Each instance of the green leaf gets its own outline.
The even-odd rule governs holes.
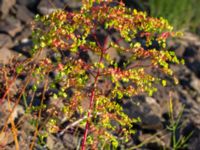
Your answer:
[[[41,17],[40,16],[39,14],[36,14],[34,19],[36,20],[34,21],[39,21]]]
[[[34,92],[37,90],[37,86],[35,85],[34,86],[33,84],[32,89]]]
[[[43,49],[46,45],[46,43],[42,41],[40,44],[40,45]]]
[[[167,81],[166,80],[162,80],[162,85],[165,86],[167,85]]]
[[[22,72],[23,68],[22,64],[21,66],[20,64],[16,69],[17,74],[20,74]]]
[[[54,99],[58,99],[58,95],[54,93],[53,96]]]
[[[117,140],[116,139],[114,140],[113,138],[112,144],[114,148],[117,148],[119,144]]]
[[[118,91],[117,94],[118,98],[121,99],[123,98],[123,93],[120,91]]]

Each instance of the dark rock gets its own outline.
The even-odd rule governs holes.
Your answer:
[[[155,141],[147,143],[146,147],[147,147],[148,150],[159,150],[163,149],[163,145],[162,145],[157,142],[153,142]],[[169,150],[168,148],[167,150]]]
[[[191,62],[187,60],[186,59],[186,64],[189,69],[195,73],[198,78],[200,78],[200,60],[195,60]]]
[[[191,45],[188,47],[187,46],[183,55],[185,58],[190,57],[195,57],[193,56],[197,55],[197,49],[196,51],[197,48]]]
[[[175,49],[175,53],[177,57],[182,58],[183,58],[184,53],[185,51],[185,47],[183,45],[177,44],[175,46],[175,43],[173,43],[173,47],[169,48],[171,49]]]
[[[63,0],[65,3],[66,1],[66,3],[70,8],[75,9],[79,9],[82,5],[82,4],[81,0],[72,1],[70,0]]]
[[[16,0],[17,4],[27,7],[28,9],[35,13],[36,12],[37,6],[40,1],[41,0]]]
[[[200,142],[200,134],[197,138],[193,139],[192,143],[190,143],[188,147],[189,149],[190,150],[199,150]]]
[[[33,3],[34,3],[35,0],[16,0],[16,3],[24,6],[27,6]]]
[[[15,5],[14,7],[16,10],[16,14],[15,14],[17,18],[23,22],[24,23],[29,23],[33,20],[34,14],[26,7],[22,5]]]
[[[141,127],[145,129],[155,130],[162,129],[163,127],[161,120],[162,115],[163,111],[159,105],[156,101],[155,99],[148,97],[147,98],[143,97],[139,96],[141,97],[135,97],[133,98],[133,102],[128,102],[123,106],[125,110],[125,113],[128,114],[129,117],[133,118],[140,117],[142,122],[141,123]]]
[[[10,48],[14,45],[13,44],[12,40],[10,36],[6,34],[0,34],[0,48],[5,47]]]
[[[12,37],[13,37],[18,33],[22,31],[23,27],[20,22],[20,21],[15,18],[11,16],[8,17],[3,21],[0,22],[0,32],[2,33],[6,33],[10,35]]]
[[[30,57],[30,51],[32,47],[32,41],[29,40],[23,43],[20,43],[12,48],[14,51],[24,55],[24,56],[29,57]]]
[[[22,31],[22,32],[19,33],[15,36],[14,41],[16,43],[20,43],[18,42],[25,43],[26,43],[30,41],[30,39],[29,39],[31,36],[32,32],[30,28],[31,27],[26,26],[28,27],[24,27]]]
[[[147,129],[154,130],[162,129],[163,127],[161,120],[158,116],[154,115],[145,115],[142,120],[142,125],[141,125],[143,129]]]
[[[198,78],[200,78],[200,44],[199,40],[200,41],[198,37],[192,34],[186,33],[185,34],[185,35],[180,42],[181,42],[181,46],[182,44],[184,48],[185,46],[185,50],[183,54],[184,60],[185,58],[186,65],[191,71],[195,73]],[[184,49],[183,47],[182,49]]]
[[[195,127],[195,125],[190,126],[193,128],[189,129],[189,132],[185,135],[183,136],[186,136],[190,134],[192,131],[193,133],[188,142],[188,150],[199,150],[200,142],[200,129]]]
[[[16,3],[24,6],[28,6],[37,4],[39,1],[40,0],[16,0]]]
[[[131,8],[135,8],[141,10],[145,11],[143,10],[145,9],[143,5],[140,1],[136,0],[123,0],[123,1],[127,7]]]
[[[2,19],[6,17],[12,7],[16,2],[16,0],[0,0],[0,16]]]
[[[190,70],[186,67],[184,66],[185,67],[181,66],[183,67],[176,66],[176,68],[174,65],[173,70],[176,70],[175,73],[179,78],[179,82],[183,89],[184,88],[185,89],[190,88],[190,80],[192,75],[191,74]]]

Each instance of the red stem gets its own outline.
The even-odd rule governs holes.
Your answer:
[[[91,92],[90,101],[89,110],[87,116],[87,120],[85,130],[83,139],[82,143],[81,150],[85,150],[86,148],[86,141],[88,133],[89,127],[89,120],[91,113],[93,109],[94,100],[95,94],[95,89],[98,79],[98,78],[100,75],[100,68],[98,68],[97,74],[96,74],[94,82],[94,86]],[[96,40],[99,47],[101,47],[101,55],[99,61],[99,63],[101,63],[103,59],[103,55],[106,49],[106,46],[108,41],[108,37],[106,37],[104,43],[103,47],[100,46],[100,44],[97,39],[96,35],[95,34],[93,35]]]
[[[88,118],[89,118],[91,114],[91,110],[94,100],[95,92],[94,88],[91,93],[90,102],[90,108],[88,112],[86,125],[83,139],[82,144],[82,145],[81,149],[84,150],[85,150],[86,146],[85,147],[88,132],[89,126],[89,122]]]
[[[8,87],[0,100],[0,104],[2,104],[5,98],[9,92],[13,84],[16,80],[18,76],[16,75],[12,80],[9,85],[9,87]]]

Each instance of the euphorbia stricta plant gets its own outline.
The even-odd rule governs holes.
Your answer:
[[[132,128],[132,124],[140,120],[137,118],[130,118],[124,112],[122,107],[118,102],[136,95],[146,93],[152,95],[156,90],[153,83],[162,83],[165,87],[166,81],[155,76],[150,70],[155,70],[173,77],[173,72],[169,67],[168,62],[179,63],[175,53],[166,49],[166,39],[171,36],[175,36],[177,33],[172,32],[172,28],[164,18],[156,18],[148,17],[145,13],[125,7],[123,2],[112,0],[83,0],[81,10],[70,12],[62,10],[58,10],[46,16],[36,16],[33,33],[34,47],[32,53],[33,58],[37,57],[46,50],[49,53],[43,58],[37,60],[37,65],[29,64],[33,66],[31,74],[32,82],[32,91],[37,92],[39,88],[43,87],[43,92],[53,96],[54,102],[49,106],[42,107],[38,109],[51,114],[46,126],[49,132],[59,133],[59,124],[65,120],[71,121],[71,127],[78,126],[84,129],[84,133],[81,148],[84,150],[87,148],[98,149],[110,144],[117,148],[119,142],[126,142],[134,132]],[[20,75],[24,70],[19,67],[27,68],[26,65],[20,65],[17,70]],[[154,42],[158,43],[157,49],[152,47]],[[45,93],[42,97],[41,106],[45,103],[44,101]],[[121,56],[125,56],[125,61],[120,60]],[[115,51],[115,56],[112,55]]]

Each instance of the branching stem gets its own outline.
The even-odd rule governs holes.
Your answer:
[[[94,100],[95,94],[95,89],[98,79],[98,78],[100,75],[100,68],[98,68],[97,74],[96,74],[94,82],[94,86],[91,92],[90,101],[89,110],[87,116],[87,120],[85,130],[83,139],[81,149],[84,150],[86,149],[86,146],[85,146],[88,133],[89,129],[89,118],[91,115],[91,113],[93,109]],[[105,53],[106,47],[108,40],[108,35],[105,39],[104,42],[103,47],[100,45],[97,39],[96,34],[93,35],[98,45],[101,49],[101,55],[99,60],[98,63],[101,63],[103,60],[103,54]]]

